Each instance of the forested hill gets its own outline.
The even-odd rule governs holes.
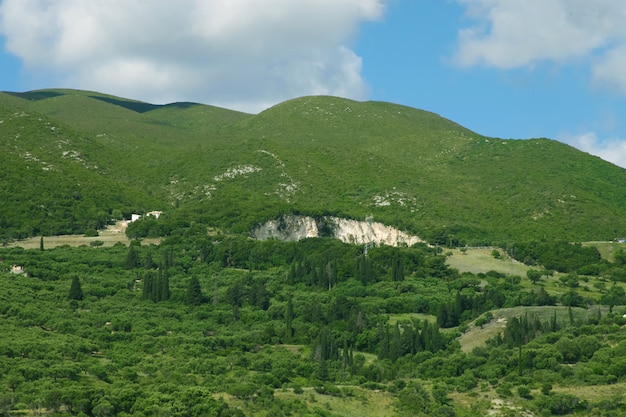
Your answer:
[[[287,213],[324,214],[360,219],[372,214],[375,220],[392,225],[437,243],[489,243],[531,239],[604,240],[626,235],[626,171],[561,143],[547,139],[507,140],[484,137],[430,112],[387,103],[354,101],[332,97],[304,97],[288,101],[255,115],[193,103],[155,105],[93,92],[70,90],[45,90],[23,93],[0,93],[0,163],[2,167],[0,185],[0,232],[4,240],[35,235],[78,233],[104,226],[109,220],[154,210],[165,211],[162,231],[167,232],[167,221],[179,226],[193,222],[235,233],[247,233],[255,224]]]

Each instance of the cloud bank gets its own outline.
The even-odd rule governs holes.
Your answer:
[[[532,69],[542,64],[577,65],[588,70],[590,85],[626,97],[626,8],[623,0],[524,0],[517,1],[496,0],[455,0],[465,8],[468,25],[458,32],[458,47],[453,60],[461,67],[486,67],[504,70],[523,68]],[[622,167],[626,168],[626,141],[617,138],[601,139],[596,132],[589,131],[584,133],[560,135],[559,140]]]
[[[197,101],[245,111],[256,112],[284,99],[311,94],[327,94],[359,99],[366,97],[367,89],[361,74],[361,59],[348,46],[360,23],[380,19],[385,11],[383,0],[180,0],[173,2],[154,0],[3,0],[0,4],[0,34],[6,38],[5,48],[23,61],[27,70],[43,73],[57,86],[95,90],[156,103],[179,101]]]
[[[545,61],[560,63],[581,62],[589,63],[593,82],[626,93],[626,10],[623,0],[534,0],[512,1],[490,0],[456,0],[467,7],[467,16],[473,21],[470,26],[459,31],[458,37],[459,43],[455,59],[460,66],[472,66],[481,65],[503,69],[530,67]]]

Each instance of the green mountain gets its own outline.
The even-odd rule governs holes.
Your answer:
[[[125,416],[320,416],[331,417],[488,416],[626,416],[626,331],[626,254],[622,243],[571,244],[563,240],[604,239],[623,235],[623,169],[548,139],[504,140],[484,137],[429,112],[386,103],[358,102],[330,97],[305,97],[282,103],[255,116],[193,103],[157,105],[86,91],[48,90],[0,94],[0,288],[0,376],[0,416],[28,415]],[[264,220],[280,218],[274,229],[290,233],[287,214],[304,214],[327,236],[326,215],[383,222],[443,244],[491,242],[501,248],[449,250],[419,243],[408,247],[345,244],[338,239],[305,239],[299,242],[249,239],[251,228]],[[160,209],[162,217],[134,222],[127,230],[129,236],[170,235],[157,241],[104,242],[105,237],[85,237],[80,247],[54,243],[67,240],[38,235],[92,232],[114,219]],[[37,248],[3,244],[11,239],[36,235]]]
[[[375,219],[440,243],[503,242],[536,238],[579,240],[611,239],[626,234],[626,170],[558,142],[546,139],[506,140],[484,137],[433,113],[383,102],[360,102],[332,97],[304,97],[281,103],[257,115],[252,115],[194,103],[155,105],[93,92],[70,90],[43,90],[24,93],[0,93],[0,165],[0,230],[4,239],[43,234],[76,233],[104,226],[109,219],[158,209],[166,212],[165,221],[198,222],[232,232],[246,233],[256,224],[286,213],[331,214],[360,220],[371,214]]]

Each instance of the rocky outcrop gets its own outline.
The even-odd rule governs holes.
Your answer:
[[[410,246],[424,241],[417,236],[413,236],[392,227],[376,222],[365,222],[328,216],[317,219],[308,216],[286,215],[275,220],[271,220],[254,228],[251,233],[252,237],[262,240],[275,239],[286,241],[296,241],[304,239],[323,236],[336,238],[346,243],[357,244],[368,244],[396,246]]]
[[[282,216],[276,220],[271,220],[254,228],[251,234],[252,237],[260,240],[275,239],[285,241],[297,241],[312,237],[319,237],[319,228],[314,218],[306,216],[301,216],[290,215]]]

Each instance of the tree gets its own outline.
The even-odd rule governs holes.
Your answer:
[[[69,293],[69,299],[72,300],[82,300],[83,298],[83,292],[81,286],[80,281],[78,277],[74,276],[72,279],[71,285]]]
[[[551,394],[550,393],[553,387],[549,382],[546,382],[542,384],[541,389],[542,394],[547,396]]]
[[[163,256],[163,268],[167,270],[168,269],[175,266],[175,256],[174,249],[173,247],[169,247],[164,251]]]
[[[44,239],[42,235],[40,238],[40,251],[44,251]]]
[[[141,261],[138,250],[137,249],[135,245],[131,244],[128,251],[126,259],[125,264],[126,269],[132,269],[137,268],[141,266]]]
[[[577,307],[584,307],[585,301],[583,297],[574,290],[571,290],[566,293],[562,295],[560,300],[562,304],[566,306]]]
[[[614,256],[614,263],[621,266],[626,266],[626,250],[625,252],[623,248],[619,248],[615,251]]]
[[[158,267],[154,261],[150,252],[149,251],[146,255],[144,262],[144,265],[145,269],[155,269]]]
[[[200,305],[203,301],[203,297],[199,281],[197,277],[193,276],[190,280],[187,289],[186,299],[186,303],[190,305]]]
[[[529,387],[524,385],[517,387],[518,394],[521,398],[530,399],[532,399],[531,391]]]
[[[240,317],[240,309],[243,305],[245,300],[246,292],[246,288],[241,280],[237,280],[231,285],[230,285],[226,291],[225,297],[227,302],[232,308],[235,321],[238,321]]]
[[[158,292],[157,301],[162,301],[169,300],[171,294],[169,284],[169,274],[166,269],[165,271],[159,270],[158,279]]]
[[[293,334],[292,322],[294,314],[293,307],[293,302],[291,294],[289,294],[287,302],[287,307],[285,313],[285,335],[287,340],[290,340],[292,338]]]
[[[529,269],[526,274],[527,274],[527,276],[532,283],[535,284],[541,279],[543,274],[542,273],[541,271],[534,269]]]
[[[200,258],[202,262],[209,263],[214,260],[213,259],[213,255],[214,251],[213,244],[209,241],[204,240],[206,241],[203,241],[200,247]]]
[[[433,415],[434,405],[430,396],[422,386],[422,385],[416,382],[406,387],[398,394],[398,398],[395,405],[401,410],[410,415],[420,416],[425,415]]]
[[[395,281],[403,281],[405,277],[404,276],[404,265],[402,260],[400,256],[398,256],[393,259],[392,266],[392,280]]]
[[[612,311],[612,307],[616,305],[621,305],[626,303],[626,297],[624,289],[620,286],[616,285],[613,285],[606,294],[601,297],[600,302],[605,305],[609,305]]]
[[[251,285],[248,299],[250,304],[267,311],[268,307],[269,309],[271,295],[267,290],[264,284],[260,282],[256,282]]]
[[[165,301],[170,298],[169,277],[167,272],[159,271],[150,270],[146,272],[143,278],[143,298],[152,300],[154,302]]]

